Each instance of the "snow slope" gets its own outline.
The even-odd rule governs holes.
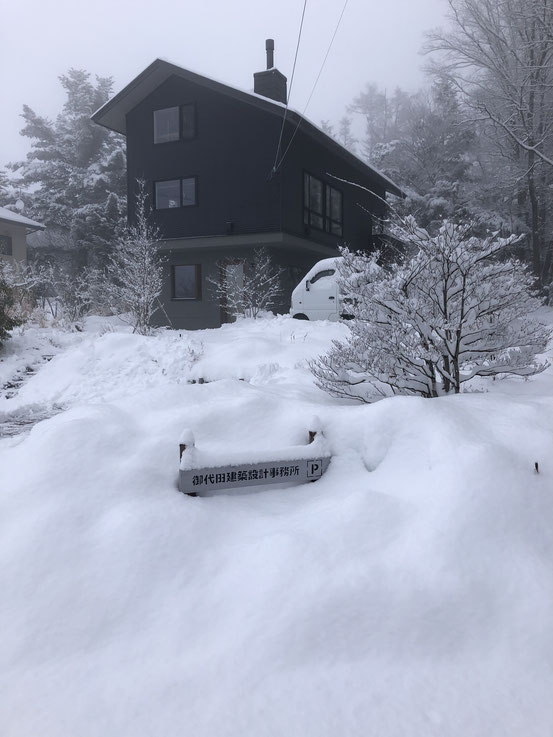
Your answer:
[[[489,382],[490,391],[434,400],[395,398],[364,407],[331,400],[314,387],[304,361],[326,348],[344,327],[328,323],[301,323],[279,318],[193,333],[161,333],[149,339],[124,333],[85,333],[31,377],[16,396],[0,403],[0,414],[38,405],[68,408],[21,436],[0,441],[1,494],[0,641],[0,733],[5,737],[65,736],[323,737],[329,736],[550,737],[553,730],[553,394],[550,370],[530,381]],[[254,494],[192,498],[177,493],[178,438],[183,427],[193,428],[197,445],[213,454],[248,448],[254,460],[271,448],[302,443],[313,415],[319,416],[334,457],[328,472],[318,483]]]

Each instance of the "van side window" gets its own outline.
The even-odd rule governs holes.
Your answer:
[[[335,270],[333,269],[328,269],[317,273],[316,275],[311,278],[310,283],[313,284],[315,283],[322,278],[331,276],[335,274]]]

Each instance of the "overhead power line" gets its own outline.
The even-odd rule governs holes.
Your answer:
[[[284,112],[275,158],[271,174],[276,171],[276,166],[280,152],[287,113],[293,84],[296,65],[297,61],[301,38],[305,15],[306,10],[307,0],[304,0],[303,8],[297,42],[291,78],[290,82],[290,86],[287,97],[285,110]]]
[[[291,146],[301,124],[303,117],[305,114],[316,88],[323,71],[325,65],[341,23],[343,17],[348,4],[349,0],[345,0],[342,10],[334,31],[324,58],[318,74],[316,78],[306,104],[290,140],[280,160],[273,168],[273,172],[277,172],[284,160]]]

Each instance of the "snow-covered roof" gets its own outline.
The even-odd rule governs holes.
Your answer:
[[[6,222],[24,226],[28,229],[33,230],[41,230],[45,228],[45,226],[20,214],[3,207],[0,207],[0,222]]]
[[[280,116],[287,105],[254,92],[241,89],[191,70],[179,66],[165,59],[157,58],[131,82],[102,106],[91,116],[93,121],[118,133],[126,135],[126,114],[170,76],[175,75],[256,106]],[[325,133],[322,129],[296,110],[288,106],[287,119],[293,123],[302,123],[303,130],[379,181],[386,191],[399,196],[404,196],[404,192],[387,176],[368,164]]]

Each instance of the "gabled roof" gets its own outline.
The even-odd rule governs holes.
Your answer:
[[[253,92],[247,92],[158,58],[125,87],[92,115],[92,121],[121,134],[126,135],[126,115],[144,99],[171,76],[176,76],[259,108],[282,118],[286,106],[282,103],[274,101]],[[387,192],[404,197],[403,191],[389,178],[357,157],[298,112],[288,107],[287,120],[296,125],[300,124],[302,130],[310,135],[332,151],[341,156],[365,175],[377,181]]]
[[[14,212],[4,207],[0,207],[0,222],[6,222],[24,226],[28,230],[44,230],[45,226],[22,215]]]

